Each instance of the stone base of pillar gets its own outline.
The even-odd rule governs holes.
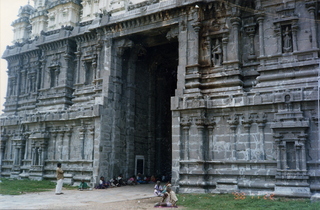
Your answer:
[[[29,179],[33,180],[37,180],[39,181],[43,180],[43,166],[32,166],[30,170],[29,171]]]
[[[310,199],[312,203],[315,202],[320,202],[320,193],[315,193],[317,194],[312,195]]]
[[[21,172],[20,166],[18,165],[14,165],[16,166],[13,166],[10,176],[10,178],[19,179],[20,178],[19,175]]]
[[[238,185],[238,181],[235,179],[219,179],[218,181],[217,179],[216,189],[212,192],[215,193],[230,193],[239,191]]]
[[[310,198],[311,194],[310,191],[310,187],[308,186],[299,186],[292,184],[280,185],[276,184],[274,193],[276,197],[277,196],[294,197],[303,197]]]
[[[73,185],[74,180],[73,179],[73,174],[64,174],[64,178],[63,182],[64,184]]]

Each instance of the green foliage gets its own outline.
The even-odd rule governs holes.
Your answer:
[[[273,210],[288,210],[286,209],[295,210],[313,210],[320,209],[320,202],[315,203],[311,203],[309,199],[294,199],[278,198],[274,198],[270,199],[265,196],[246,196],[242,199],[236,199],[237,197],[231,194],[224,194],[220,195],[210,194],[179,194],[178,197],[179,200],[177,204],[191,210],[205,210],[219,210],[232,209],[238,210],[266,210],[264,209]]]
[[[48,180],[39,181],[29,180],[6,179],[5,179],[1,179],[0,188],[0,194],[5,195],[17,195],[22,194],[28,192],[37,192],[48,191],[55,188],[55,183]]]

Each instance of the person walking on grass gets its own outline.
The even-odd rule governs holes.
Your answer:
[[[60,195],[64,193],[60,192],[62,191],[63,181],[64,177],[64,173],[62,169],[61,168],[61,163],[59,163],[57,164],[56,175],[57,181],[55,193],[56,195]]]

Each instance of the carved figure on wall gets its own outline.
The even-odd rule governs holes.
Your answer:
[[[220,39],[216,39],[216,42],[212,49],[212,62],[213,66],[221,66],[222,62],[222,49],[221,44],[219,40]]]
[[[291,39],[292,40],[290,31],[288,26],[287,26],[283,35],[283,51],[284,53],[291,52],[292,50],[292,43]]]

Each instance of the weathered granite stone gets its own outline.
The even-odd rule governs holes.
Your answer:
[[[314,0],[261,1],[179,0],[116,0],[111,2],[102,0],[86,0],[44,1],[34,0],[35,4],[22,7],[12,25],[15,29],[14,46],[8,46],[2,57],[8,61],[8,86],[4,112],[1,116],[0,173],[2,177],[41,179],[55,179],[56,162],[61,162],[66,174],[65,183],[78,183],[83,179],[95,186],[101,175],[108,179],[121,174],[126,178],[138,173],[169,177],[175,190],[184,193],[229,193],[237,191],[253,194],[273,193],[278,196],[308,197],[320,190],[320,148],[318,122],[319,27],[319,2]]]

